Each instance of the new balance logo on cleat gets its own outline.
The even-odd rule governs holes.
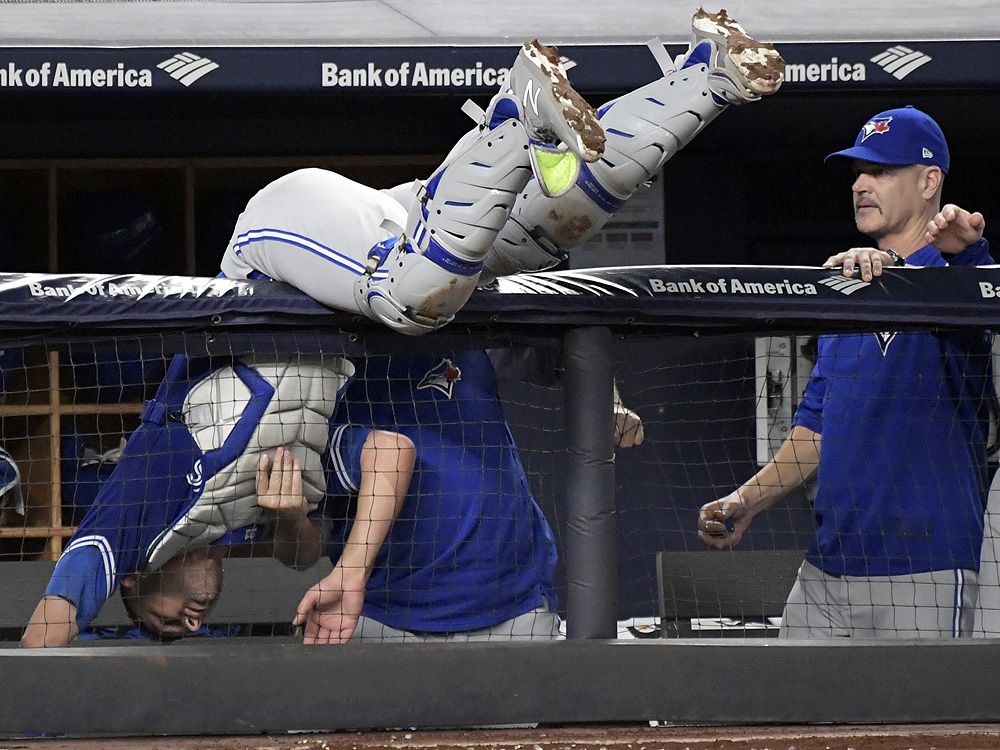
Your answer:
[[[849,295],[863,288],[870,286],[870,282],[866,282],[858,279],[850,279],[839,276],[835,276],[819,281],[818,283],[829,287],[845,295]]]
[[[531,79],[528,79],[525,83],[524,92],[522,98],[522,103],[530,106],[535,116],[539,116],[538,100],[540,89],[536,87]]]
[[[181,52],[158,64],[157,67],[165,71],[173,78],[185,86],[190,86],[204,76],[220,67],[217,63],[207,58],[201,57],[189,52]]]
[[[874,63],[898,79],[901,80],[918,68],[932,61],[932,57],[922,52],[900,45],[896,45],[869,59]]]

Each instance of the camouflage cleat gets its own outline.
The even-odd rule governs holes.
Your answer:
[[[521,49],[509,74],[507,86],[522,104],[524,121],[534,139],[546,144],[561,142],[584,161],[594,162],[600,159],[604,152],[605,135],[594,109],[572,88],[555,47],[544,46],[535,40],[525,44]]]
[[[762,96],[776,93],[783,80],[785,62],[772,44],[760,42],[747,34],[745,30],[722,9],[717,13],[709,13],[700,8],[693,16],[691,51],[687,60],[705,62],[711,69],[710,82],[713,92],[724,97],[728,102],[737,104],[758,99]],[[711,51],[704,47],[706,42],[711,44]]]

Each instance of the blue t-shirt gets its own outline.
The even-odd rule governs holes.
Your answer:
[[[251,412],[245,426],[242,419],[221,448],[203,454],[180,416],[180,408],[189,389],[220,366],[217,361],[192,360],[176,356],[155,398],[145,405],[140,426],[131,434],[119,463],[102,487],[56,566],[44,595],[63,597],[77,606],[77,624],[81,631],[94,620],[107,598],[112,595],[123,576],[144,570],[153,547],[201,496],[206,480],[243,452],[255,423]],[[235,544],[253,539],[259,528],[252,526],[231,531],[215,544]],[[246,374],[251,390],[264,388],[254,374],[242,365],[226,362]]]
[[[991,337],[988,331],[971,330],[936,334],[927,332],[887,332],[820,336],[816,364],[793,422],[821,434],[820,459],[814,511],[818,534],[805,559],[829,574],[886,576],[960,568],[978,570],[986,486],[986,445],[993,388],[990,361]],[[951,258],[951,265],[978,265],[992,262],[984,240]],[[944,258],[929,245],[907,258],[911,265],[944,266]]]
[[[362,427],[335,429],[331,453],[330,491],[356,489],[360,450],[370,426],[405,433],[416,445],[417,462],[407,499],[383,547],[367,587],[364,615],[397,629],[428,632],[450,632],[490,627],[541,606],[557,606],[552,583],[557,553],[552,531],[532,496],[499,400],[493,368],[484,351],[465,351],[444,356],[372,357],[359,363],[334,422]],[[331,542],[330,557],[336,562],[349,528],[343,528]]]

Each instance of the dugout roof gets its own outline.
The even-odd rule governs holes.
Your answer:
[[[579,65],[573,75],[574,85],[583,92],[631,91],[659,73],[642,43],[655,36],[667,43],[670,54],[683,52],[697,0],[630,0],[626,3],[517,0],[501,3],[455,0],[103,0],[65,2],[58,0],[0,0],[0,92],[41,94],[56,89],[99,93],[268,94],[451,94],[466,96],[493,91],[496,74],[509,66],[512,46],[538,35]],[[959,0],[943,10],[931,0],[915,0],[902,6],[897,0],[777,3],[760,1],[729,3],[720,2],[753,33],[778,43],[787,63],[785,90],[846,92],[1000,88],[1000,4]]]
[[[7,46],[36,45],[297,45],[373,45],[506,44],[541,34],[551,43],[586,42],[601,44],[642,41],[656,34],[668,42],[683,42],[687,36],[691,13],[700,3],[695,0],[630,0],[626,2],[509,0],[503,3],[459,0],[321,0],[313,2],[270,0],[162,0],[158,2],[123,0],[79,2],[7,0],[0,4],[0,44]],[[940,41],[1000,38],[1000,5],[972,0],[957,0],[944,6],[932,0],[913,0],[904,4],[896,0],[841,0],[835,3],[819,0],[779,3],[753,0],[721,3],[750,30],[777,41]]]

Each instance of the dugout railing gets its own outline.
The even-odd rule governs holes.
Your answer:
[[[1000,268],[892,270],[874,282],[844,286],[835,272],[801,268],[646,267],[557,273],[505,279],[498,290],[479,292],[451,326],[425,340],[395,336],[352,316],[333,313],[284,285],[202,279],[11,274],[0,278],[0,333],[6,346],[40,345],[53,350],[69,342],[116,334],[155,339],[166,352],[241,353],[266,333],[281,351],[341,352],[351,356],[440,345],[483,347],[487,342],[518,340],[561,345],[567,440],[565,567],[567,640],[553,643],[413,644],[306,647],[286,639],[114,647],[37,650],[0,649],[0,679],[6,690],[0,709],[0,735],[259,733],[269,731],[655,720],[682,723],[908,722],[1000,720],[1000,706],[988,688],[1000,666],[1000,649],[992,641],[932,642],[817,642],[681,639],[615,641],[617,611],[615,469],[611,414],[614,344],[617,339],[661,335],[708,336],[740,332],[860,330],[1000,325]]]

